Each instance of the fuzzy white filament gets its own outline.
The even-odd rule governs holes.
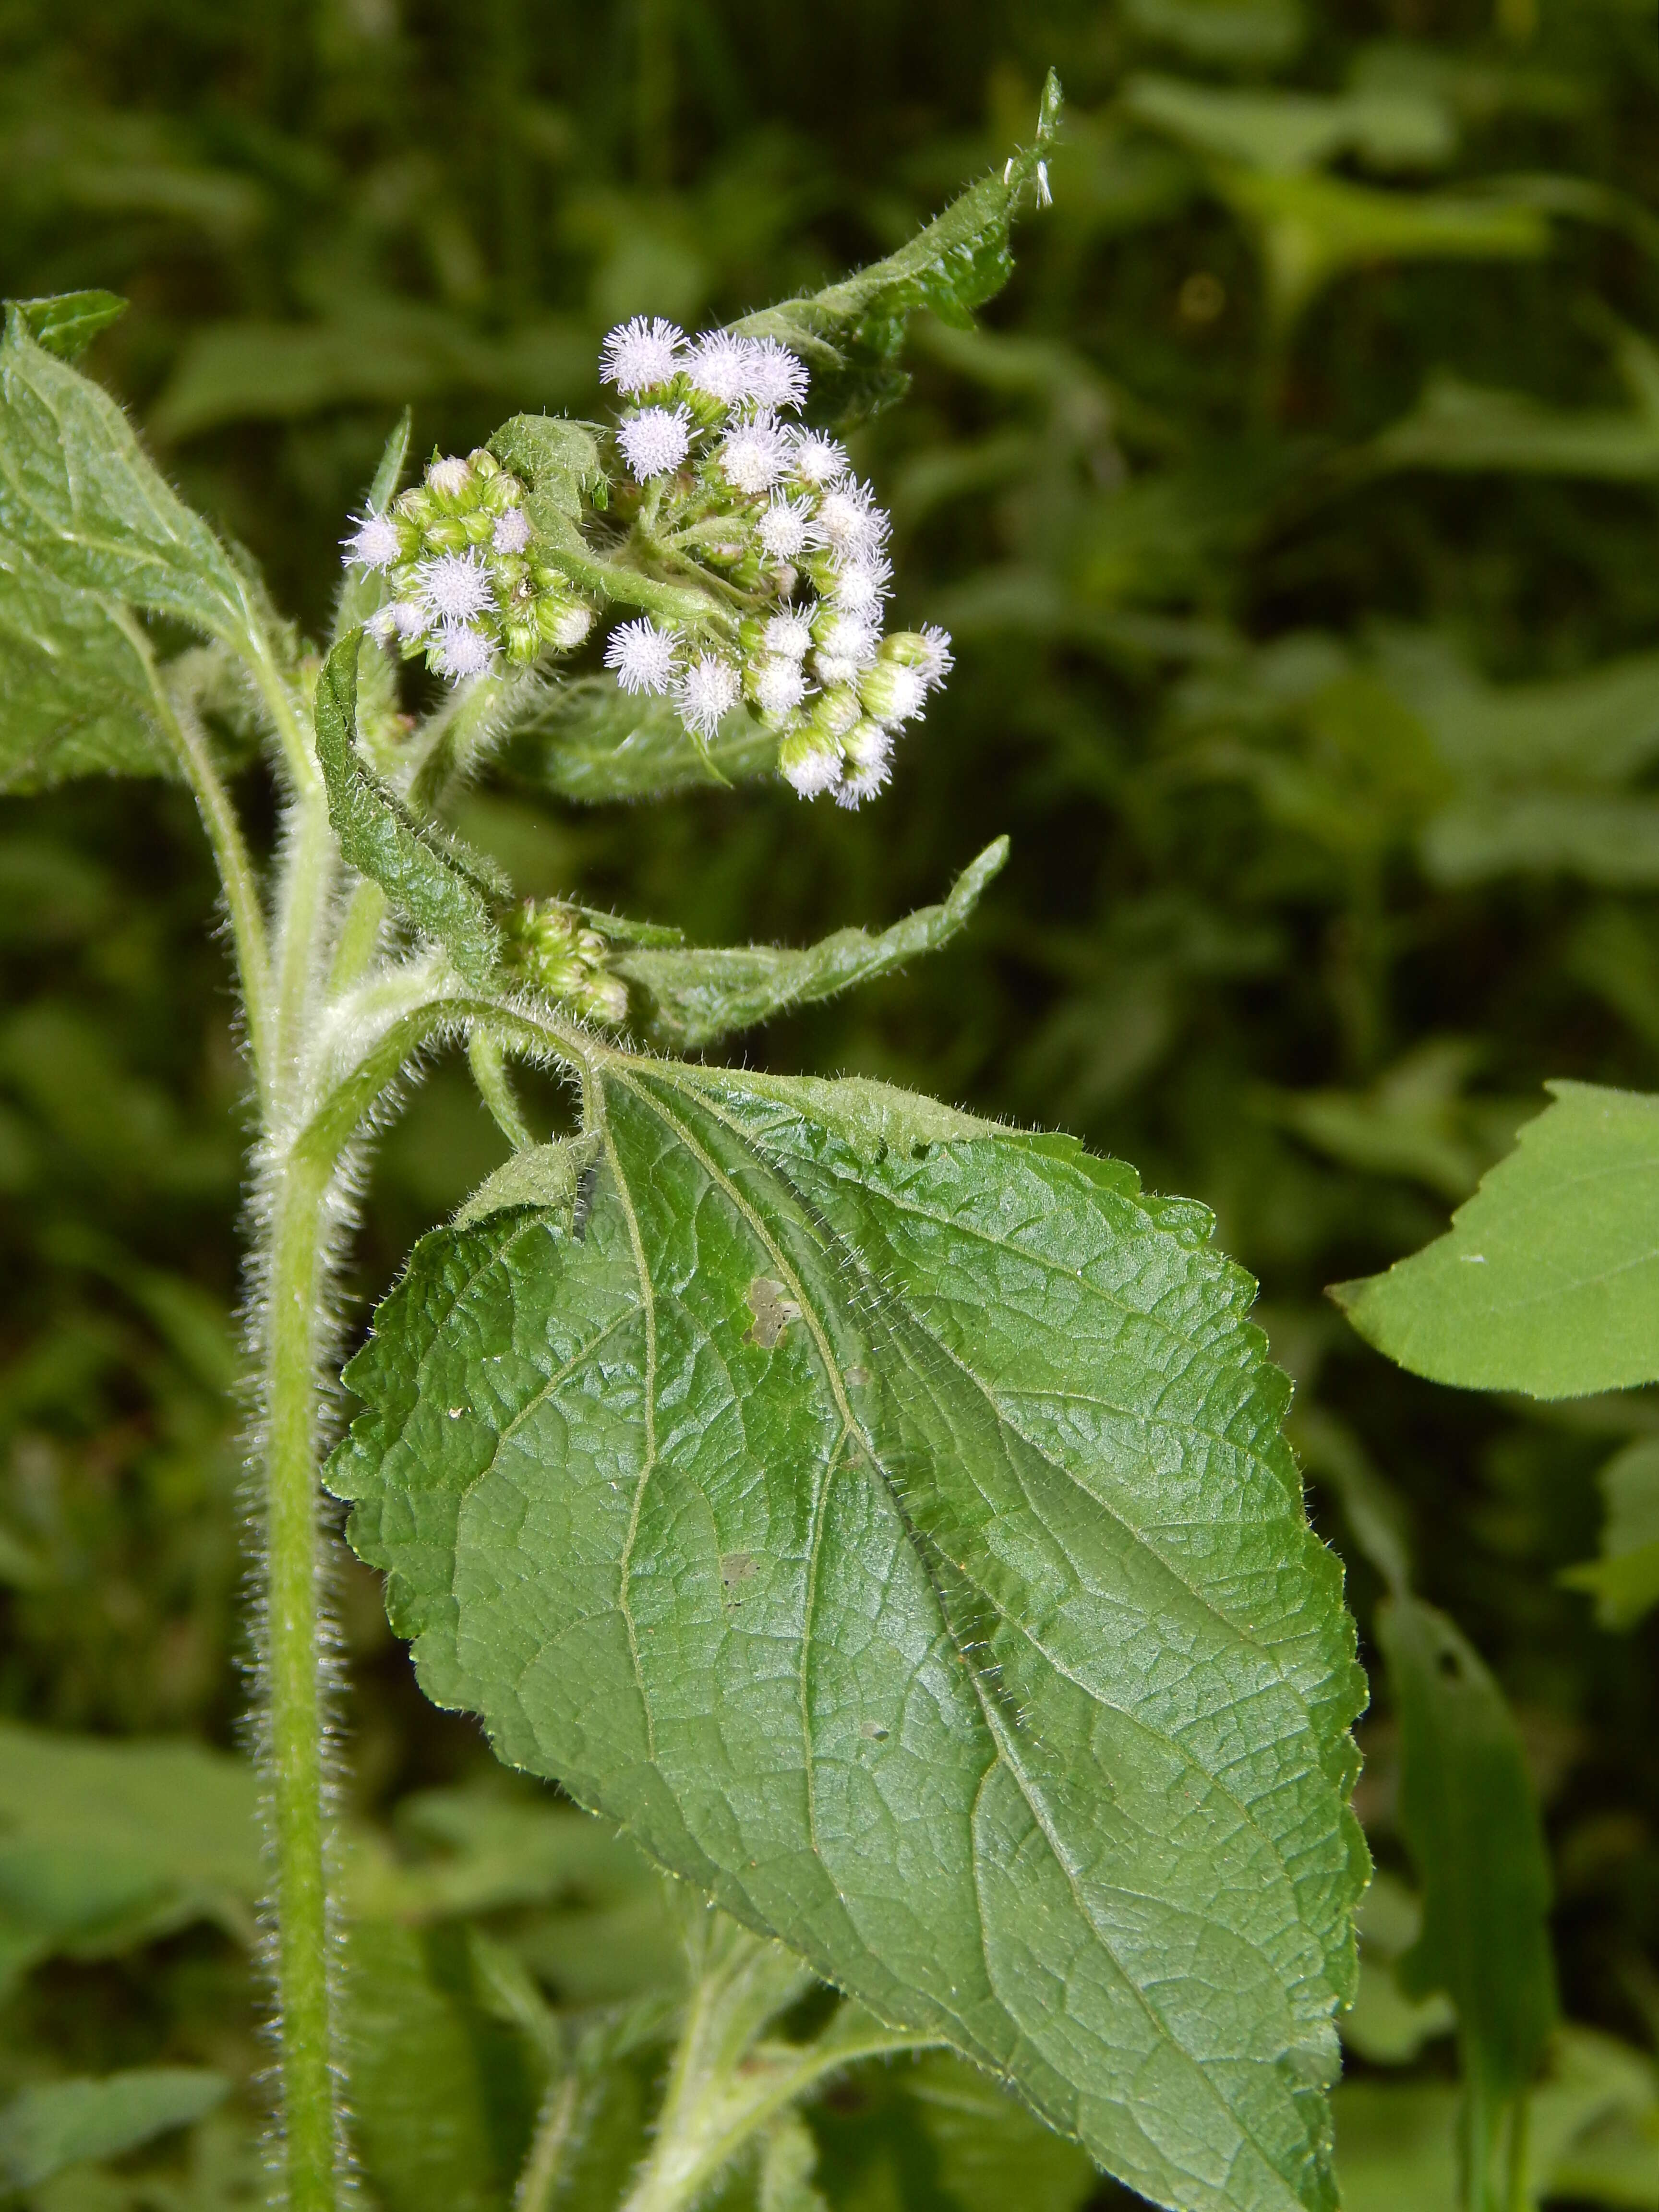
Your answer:
[[[806,685],[799,660],[779,657],[764,662],[756,680],[755,697],[763,712],[769,716],[782,718],[801,704],[806,695]]]
[[[807,544],[811,511],[805,500],[784,498],[773,500],[761,520],[758,532],[763,547],[772,559],[785,562],[794,562]]]
[[[878,618],[890,585],[891,566],[883,558],[848,560],[838,567],[830,583],[829,596],[836,607],[866,620]]]
[[[837,755],[832,751],[813,750],[798,761],[789,763],[782,768],[783,775],[800,798],[807,799],[814,799],[837,784],[841,777],[842,763]]]
[[[741,492],[754,496],[771,489],[784,472],[787,452],[783,434],[770,417],[761,416],[731,432],[722,442],[720,456],[721,469],[728,482]]]
[[[800,429],[793,432],[792,459],[793,471],[803,483],[816,488],[838,482],[850,472],[851,462],[844,448],[837,441],[820,431]]]
[[[415,640],[425,634],[431,623],[431,617],[427,608],[416,599],[396,602],[388,611],[398,635],[405,641]]]
[[[396,526],[384,516],[369,515],[361,520],[352,535],[342,542],[349,558],[373,570],[383,570],[397,562],[402,552],[401,537]]]
[[[424,563],[418,574],[423,601],[433,617],[443,623],[466,623],[490,605],[492,596],[490,576],[483,561],[475,552],[442,554]]]
[[[601,377],[627,397],[671,380],[681,366],[685,341],[679,327],[663,319],[640,316],[611,330],[601,348]]]
[[[459,499],[471,488],[474,480],[473,471],[468,461],[459,457],[448,457],[434,461],[427,470],[426,482],[430,489],[445,499]]]
[[[447,623],[441,629],[435,654],[436,672],[453,681],[485,673],[492,665],[494,655],[490,641],[480,632],[461,623]]]
[[[837,486],[825,492],[818,502],[816,522],[820,541],[839,553],[856,558],[873,559],[879,552],[890,527],[888,517],[876,504],[867,486],[860,483],[847,487]]]
[[[740,679],[735,668],[722,658],[705,653],[691,663],[680,679],[677,696],[683,723],[691,732],[706,739],[715,735],[726,714],[737,705],[740,694]]]
[[[510,507],[501,514],[495,523],[491,541],[492,548],[497,554],[515,555],[525,550],[531,540],[532,528],[527,514],[522,507]]]
[[[921,672],[929,690],[941,688],[954,663],[950,634],[937,624],[925,623],[919,634],[926,649],[925,656],[920,663]]]
[[[756,342],[724,331],[702,335],[694,344],[686,372],[694,387],[731,408],[750,399],[755,372],[755,357],[759,350]]]
[[[797,356],[775,338],[768,337],[755,343],[749,361],[749,385],[746,397],[760,408],[770,410],[798,410],[805,399],[810,380],[807,370]]]
[[[673,409],[653,408],[644,410],[621,426],[617,436],[627,464],[636,480],[644,483],[678,468],[685,458],[690,447],[690,418],[684,405]]]
[[[875,661],[880,634],[871,623],[849,613],[834,615],[818,640],[818,653],[865,666]]]
[[[929,687],[921,669],[902,665],[890,665],[883,670],[884,683],[880,688],[881,720],[899,724],[921,716]]]
[[[659,629],[647,618],[640,618],[620,626],[610,637],[604,655],[605,664],[614,672],[620,688],[629,694],[666,694],[672,686],[677,653],[677,641],[674,633]]]
[[[884,732],[868,723],[860,725],[846,740],[848,771],[835,793],[837,805],[855,810],[864,799],[875,796],[890,781],[892,742]]]
[[[763,649],[768,655],[800,660],[812,647],[811,620],[815,611],[810,604],[803,609],[786,606],[767,622],[763,635]]]

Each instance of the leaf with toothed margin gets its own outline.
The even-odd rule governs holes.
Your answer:
[[[396,911],[447,952],[460,976],[477,988],[487,988],[495,973],[501,948],[491,903],[503,890],[480,860],[416,819],[368,769],[356,749],[357,663],[362,633],[354,630],[333,649],[319,676],[315,702],[317,747],[331,823],[346,862],[379,884]]]
[[[1142,1193],[1133,1172],[1062,1137],[1011,1131],[870,1082],[769,1079],[601,1052],[587,1074],[589,1115],[603,1138],[574,1234],[545,1213],[508,1211],[423,1238],[346,1378],[366,1405],[329,1465],[359,1556],[388,1572],[388,1610],[435,1703],[481,1714],[501,1759],[557,1781],[750,1926],[775,1933],[888,2022],[950,2040],[1134,2189],[1182,2212],[1291,2212],[1335,2205],[1326,2091],[1338,2064],[1333,2013],[1355,1987],[1351,1918],[1366,1857],[1346,1801],[1357,1766],[1347,1729],[1364,1698],[1338,1562],[1311,1534],[1280,1422],[1290,1391],[1247,1319],[1254,1285],[1209,1248],[1203,1209]]]
[[[1051,70],[1042,98],[1035,141],[958,197],[943,213],[893,254],[822,290],[749,315],[731,326],[741,335],[775,338],[802,358],[812,375],[812,412],[849,425],[902,398],[909,379],[896,365],[912,318],[925,310],[957,326],[970,326],[973,312],[1001,290],[1013,271],[1009,235],[1013,218],[1031,199],[1046,200],[1046,163],[1058,133],[1061,106],[1060,83]]]
[[[1006,861],[1009,841],[1002,836],[984,850],[959,878],[944,902],[917,910],[878,935],[849,927],[803,950],[761,945],[724,948],[638,946],[613,953],[608,964],[638,992],[647,1011],[645,1026],[653,1041],[672,1048],[698,1048],[797,1006],[812,1003],[887,973],[915,956],[936,950],[964,928],[982,892]]]

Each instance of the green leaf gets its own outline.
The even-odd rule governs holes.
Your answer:
[[[1613,888],[1642,889],[1659,884],[1659,801],[1638,795],[1589,793],[1546,788],[1520,793],[1497,793],[1445,809],[1425,826],[1419,848],[1425,872],[1434,883],[1453,887],[1482,884],[1504,875],[1568,876]]]
[[[332,650],[319,676],[314,708],[318,754],[326,787],[329,814],[346,862],[380,884],[393,907],[422,934],[444,947],[462,978],[477,988],[486,988],[497,967],[501,945],[490,904],[500,888],[481,863],[417,820],[368,769],[356,748],[357,659],[362,635],[353,631]]]
[[[232,2085],[223,2074],[196,2068],[153,2068],[54,2082],[27,2090],[0,2112],[0,2170],[14,2189],[31,2189],[72,2164],[118,2155],[171,2129],[191,2124],[221,2104]]]
[[[1286,91],[1224,88],[1146,74],[1131,78],[1122,91],[1124,105],[1137,119],[1160,127],[1203,152],[1283,173],[1310,169],[1350,150],[1381,168],[1436,166],[1447,161],[1455,150],[1456,132],[1444,102],[1422,92],[1370,91],[1337,96]]]
[[[875,1084],[748,1077],[604,1054],[587,1098],[605,1143],[580,1238],[540,1216],[508,1214],[422,1239],[348,1378],[367,1405],[329,1468],[362,1557],[389,1571],[388,1608],[434,1702],[481,1713],[501,1759],[557,1780],[754,1927],[774,1930],[885,2021],[951,2040],[1137,2189],[1181,2208],[1330,2206],[1322,2086],[1335,2067],[1333,2008],[1352,1993],[1352,1910],[1365,1859],[1346,1802],[1355,1765],[1346,1729],[1362,1695],[1336,1561],[1308,1531],[1295,1465],[1278,1431],[1289,1390],[1248,1321],[1249,1279],[1209,1249],[1200,1208],[1141,1194],[1133,1172],[1063,1138],[1007,1131]]]
[[[1659,478],[1659,407],[1562,410],[1523,393],[1470,385],[1448,374],[1431,381],[1417,409],[1379,435],[1369,452],[1375,466],[1389,470],[1422,468],[1454,472],[1509,471],[1642,483]]]
[[[489,441],[489,450],[507,468],[524,479],[531,490],[530,508],[538,527],[557,537],[561,524],[578,531],[586,501],[605,505],[608,482],[601,458],[597,426],[562,417],[521,415],[511,418]]]
[[[1633,1386],[1659,1376],[1659,1098],[1570,1082],[1553,1082],[1553,1104],[1521,1128],[1517,1149],[1490,1172],[1442,1238],[1378,1276],[1334,1286],[1331,1292],[1362,1336],[1400,1364],[1436,1381],[1470,1389],[1520,1391],[1546,1400]]]
[[[39,346],[64,360],[73,362],[103,330],[108,327],[126,312],[128,302],[119,295],[103,289],[87,289],[67,294],[15,302],[29,334]]]
[[[344,2032],[349,2055],[354,2143],[378,2203],[387,2212],[494,2212],[505,2205],[532,2124],[536,2093],[520,2039],[479,2005],[465,1935],[459,1928],[411,1929],[386,1919],[356,1923],[348,1933]]]
[[[1170,43],[1205,65],[1228,67],[1272,66],[1291,60],[1301,45],[1305,29],[1299,0],[1125,0],[1125,19],[1142,33]]]
[[[66,781],[92,774],[167,775],[173,768],[171,754],[153,719],[156,704],[149,648],[131,615],[117,604],[63,582],[13,544],[0,543],[0,792],[15,794],[39,792]]]
[[[815,410],[847,423],[874,412],[902,396],[909,380],[896,366],[911,318],[927,310],[952,325],[967,326],[975,310],[1003,289],[1013,270],[1009,234],[1013,218],[1028,200],[1046,201],[1046,166],[1059,130],[1061,100],[1059,80],[1051,70],[1044,87],[1033,145],[1018,149],[1005,166],[972,186],[897,252],[814,295],[802,296],[745,317],[732,326],[741,334],[776,338],[802,357],[813,374]]]
[[[631,697],[609,678],[584,678],[547,689],[514,727],[507,764],[521,781],[574,803],[598,804],[664,795],[679,790],[745,780],[767,773],[775,766],[778,739],[742,706],[732,712],[706,746],[690,736],[671,702],[648,696]]]
[[[573,1225],[581,1175],[592,1163],[598,1147],[580,1140],[533,1145],[517,1152],[492,1173],[456,1213],[454,1226],[465,1229],[501,1211],[532,1207],[558,1218],[568,1230]]]
[[[258,592],[203,521],[178,500],[144,455],[121,409],[100,388],[33,341],[21,307],[9,308],[0,358],[0,544],[32,561],[64,588],[96,594],[112,609],[124,604],[177,621],[257,659],[264,650]]]
[[[1596,1617],[1601,1626],[1610,1630],[1628,1630],[1659,1603],[1659,1439],[1648,1437],[1629,1443],[1602,1468],[1600,1478],[1606,1509],[1600,1559],[1565,1571],[1559,1578],[1565,1585],[1591,1593],[1597,1599]]]
[[[1400,1987],[1395,1963],[1419,1941],[1422,1927],[1421,1901],[1397,1879],[1379,1870],[1362,1899],[1358,1917],[1361,1948],[1358,1989],[1352,2007],[1341,2018],[1343,2044],[1372,2064],[1401,2065],[1416,2060],[1426,2042],[1449,2033],[1456,2025],[1456,2011],[1443,1991],[1436,1991],[1423,1998],[1409,1998]]]
[[[635,947],[613,955],[609,965],[647,994],[650,1036],[672,1048],[701,1048],[723,1035],[756,1024],[793,1006],[814,1002],[888,972],[908,959],[939,948],[965,927],[983,890],[1006,862],[1009,841],[1001,837],[988,846],[958,878],[945,903],[920,909],[878,935],[848,927],[805,950],[757,946],[718,949]]]
[[[53,1735],[0,1723],[0,1981],[59,1949],[81,1956],[105,1955],[205,1917],[249,1933],[247,1908],[262,1890],[254,1777],[242,1763],[187,1742],[104,1740]]]
[[[1554,1978],[1547,1923],[1551,1883],[1541,1827],[1517,1729],[1498,1688],[1472,1646],[1444,1614],[1401,1591],[1379,1607],[1376,1632],[1386,1659],[1401,1737],[1399,1823],[1422,1885],[1423,1932],[1396,1967],[1402,1992],[1419,1998],[1443,1990],[1456,2008],[1464,2075],[1476,2127],[1494,2142],[1506,2108],[1524,2098],[1540,2064],[1556,2017]]]
[[[1531,259],[1547,252],[1552,234],[1547,218],[1528,204],[1443,194],[1408,194],[1359,185],[1337,177],[1218,165],[1214,176],[1218,188],[1257,236],[1275,320],[1289,325],[1326,284],[1350,270],[1406,259]]]
[[[1076,2212],[1099,2188],[1092,2161],[1078,2148],[1036,2124],[1025,2110],[985,2076],[945,2053],[929,2053],[905,2072],[902,2087],[938,2158],[939,2185],[963,2212],[1005,2212],[1014,2204],[1023,2212]]]

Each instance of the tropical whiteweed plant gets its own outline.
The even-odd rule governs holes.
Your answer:
[[[482,1717],[498,1755],[609,1817],[716,1908],[690,1914],[691,1990],[632,2212],[689,2205],[746,2148],[762,2150],[763,2203],[813,2203],[798,2099],[860,2056],[939,2043],[984,2067],[1145,2196],[1193,2212],[1334,2205],[1328,2103],[1366,1854],[1348,1805],[1361,1686],[1337,1563],[1310,1532],[1248,1279],[1208,1249],[1208,1218],[1063,1137],[1014,1131],[871,1082],[775,1079],[671,1057],[926,950],[958,927],[1002,855],[993,846],[942,907],[805,951],[686,948],[668,932],[564,902],[528,902],[443,828],[446,800],[510,733],[538,730],[577,796],[660,796],[690,781],[780,770],[804,796],[868,799],[949,659],[939,634],[883,635],[883,521],[830,434],[795,422],[807,396],[832,424],[896,395],[904,326],[919,307],[959,322],[1006,277],[1012,216],[1045,191],[1053,84],[1036,140],[886,263],[690,344],[653,321],[615,332],[603,365],[624,405],[611,426],[524,416],[400,494],[407,431],[396,434],[352,532],[333,639],[313,652],[275,615],[247,563],[177,501],[74,356],[112,309],[100,295],[12,305],[0,368],[0,534],[7,783],[26,789],[100,770],[174,773],[193,791],[221,872],[256,1110],[252,1309],[263,1548],[259,1682],[283,2201],[325,2212],[352,2185],[337,1846],[330,1827],[326,1492],[352,1503],[349,1539],[378,1568],[428,1696]],[[421,1240],[344,1380],[363,1407],[327,1462],[339,1261],[371,1134],[419,1058],[455,1041],[514,1152],[447,1226]],[[551,2086],[519,2201],[550,2203],[581,2103],[578,2059]],[[283,826],[267,886],[230,791],[256,744],[279,785]],[[514,1061],[558,1071],[577,1095],[575,1133],[537,1142],[514,1089]],[[810,2041],[766,2040],[811,1971],[846,1994]],[[453,685],[422,720],[404,714],[399,654]]]

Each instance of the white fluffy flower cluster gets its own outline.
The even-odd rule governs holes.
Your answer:
[[[805,365],[777,340],[718,331],[690,340],[671,322],[639,318],[611,331],[601,353],[602,374],[629,401],[617,441],[655,547],[716,574],[742,611],[725,634],[703,634],[637,617],[612,631],[604,658],[624,691],[672,696],[687,731],[706,743],[743,702],[778,736],[780,770],[803,798],[827,793],[854,807],[887,782],[896,732],[922,709],[951,667],[950,640],[939,630],[883,635],[891,574],[886,550],[890,522],[836,439],[785,419],[802,407],[810,382]]]
[[[423,653],[434,672],[453,681],[489,672],[501,658],[524,665],[549,647],[566,652],[582,643],[592,626],[592,610],[538,553],[521,483],[483,448],[465,458],[434,458],[421,484],[404,492],[384,514],[365,515],[343,544],[348,561],[387,575],[389,597],[367,625],[380,643],[399,646],[405,659]]]

